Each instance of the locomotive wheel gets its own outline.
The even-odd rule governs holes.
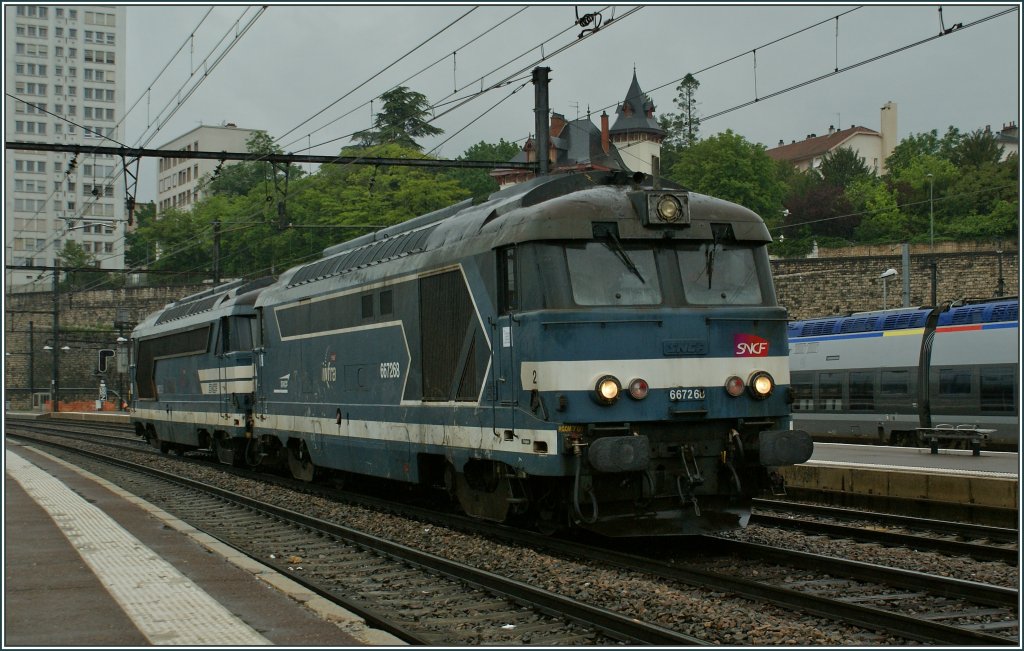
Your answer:
[[[155,429],[150,429],[148,439],[150,445],[159,450],[160,454],[167,454],[170,449],[170,445],[168,443],[161,441],[159,436]]]
[[[312,481],[316,473],[316,466],[311,460],[304,441],[300,441],[298,447],[291,445],[287,446],[288,454],[288,463],[289,469],[293,477],[298,480],[308,482]]]

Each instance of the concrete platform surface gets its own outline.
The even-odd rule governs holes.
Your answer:
[[[242,555],[123,490],[30,446],[7,442],[5,451],[4,506],[4,647],[17,646],[55,647],[180,645],[193,646],[321,646],[402,645],[401,641],[384,632],[367,627],[363,619],[320,598],[287,577]]]

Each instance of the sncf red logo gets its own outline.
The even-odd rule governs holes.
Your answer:
[[[734,337],[734,356],[741,357],[762,357],[767,356],[769,349],[769,342],[761,337],[749,334],[736,334]]]

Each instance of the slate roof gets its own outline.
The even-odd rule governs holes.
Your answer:
[[[614,124],[609,131],[610,135],[625,132],[649,132],[664,135],[665,131],[660,127],[657,121],[652,115],[655,108],[651,99],[641,90],[634,71],[631,84],[624,100],[616,109],[617,117]],[[627,106],[630,110],[627,116]]]
[[[880,136],[879,132],[860,126],[855,126],[835,132],[832,134],[810,138],[797,142],[765,150],[768,156],[775,160],[782,161],[800,161],[823,155],[838,148],[855,135],[862,134]]]

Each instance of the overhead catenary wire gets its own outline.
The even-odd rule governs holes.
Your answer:
[[[451,27],[476,10],[479,7],[474,7],[469,10],[441,29],[364,81],[329,104],[284,133],[279,138],[275,139],[275,142],[284,138],[311,121],[379,76]]]
[[[502,20],[453,50],[451,56],[478,40],[484,36],[530,8],[526,6]],[[371,106],[371,116],[373,99],[371,99],[306,134],[307,141],[314,134],[359,110],[367,106]],[[450,54],[445,55],[431,63],[389,88],[390,91],[403,85],[433,67],[446,60]],[[284,145],[285,149],[303,139],[299,138]],[[307,146],[306,150],[310,150],[312,146]]]

